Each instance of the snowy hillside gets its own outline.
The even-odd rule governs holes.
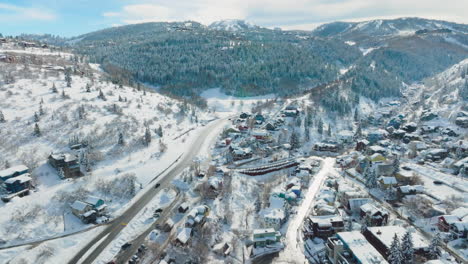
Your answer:
[[[10,244],[14,244],[76,231],[88,227],[70,212],[70,203],[92,194],[105,200],[111,217],[122,208],[160,172],[166,168],[184,152],[183,146],[197,134],[199,124],[211,117],[197,108],[138,86],[134,87],[123,86],[111,83],[108,77],[100,71],[97,65],[91,66],[71,54],[58,52],[50,49],[32,48],[22,49],[12,44],[1,47],[0,55],[14,59],[9,62],[0,62],[0,99],[0,110],[6,120],[0,123],[0,169],[24,163],[30,170],[35,189],[29,196],[13,198],[9,203],[0,202],[2,213],[0,217],[0,238]],[[84,177],[62,180],[57,171],[46,162],[50,153],[70,153],[78,156]],[[71,151],[70,143],[82,143],[87,145],[86,150]],[[67,67],[71,69],[69,87],[66,80]]]
[[[249,22],[243,20],[233,19],[229,19],[227,20],[223,20],[214,22],[208,26],[211,29],[217,30],[234,31],[239,31],[258,28],[259,27]]]

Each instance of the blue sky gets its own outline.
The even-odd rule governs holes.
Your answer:
[[[466,13],[468,6],[468,0],[316,0],[0,0],[0,33],[7,35],[16,35],[22,33],[47,33],[69,37],[109,27],[137,23],[156,21],[178,21],[193,20],[206,24],[223,19],[243,19],[258,25],[268,27],[281,27],[287,29],[312,29],[320,24],[339,20],[344,21],[359,21],[379,18],[412,17],[416,16],[428,18],[441,19],[462,23],[468,23],[468,17]]]

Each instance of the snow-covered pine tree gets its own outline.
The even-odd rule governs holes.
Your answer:
[[[65,79],[67,87],[71,87],[72,78],[71,77],[71,68],[66,68],[65,73]]]
[[[292,149],[296,149],[300,147],[300,142],[298,133],[294,130],[291,133],[290,140],[290,144]]]
[[[354,136],[355,138],[356,139],[362,137],[362,130],[361,123],[358,123],[358,125]]]
[[[42,104],[40,104],[39,109],[39,115],[42,115],[40,116],[44,115],[44,112]]]
[[[119,132],[118,137],[118,143],[119,145],[123,145],[125,144],[124,139],[123,133],[121,132]]]
[[[331,137],[332,132],[331,131],[331,124],[328,124],[327,136],[330,137]]]
[[[397,234],[395,234],[389,250],[389,254],[388,259],[389,264],[403,264],[403,258],[401,250],[400,242],[398,238]]]
[[[86,86],[86,92],[89,93],[91,92],[91,88],[90,90],[91,87],[89,83],[87,83]]]
[[[151,133],[148,127],[146,127],[144,138],[144,141],[147,146],[151,143]]]
[[[119,102],[123,102],[123,100],[121,96],[119,94],[118,100]]]
[[[356,108],[354,114],[354,121],[358,122],[360,118],[359,119],[359,115],[358,108]]]
[[[429,246],[429,250],[428,254],[430,259],[436,259],[438,258],[440,254],[440,250],[439,248],[441,241],[440,233],[438,231],[432,238]]]
[[[317,123],[317,131],[319,134],[323,134],[323,122],[321,118],[320,117]]]
[[[308,142],[310,141],[310,130],[308,126],[304,126],[304,133],[305,141]]]
[[[51,90],[53,93],[58,93],[58,91],[55,85],[55,83],[53,83]]]
[[[376,188],[378,184],[374,168],[368,167],[365,172],[365,183],[366,187],[371,188]]]
[[[39,122],[39,117],[37,113],[38,112],[34,112],[34,122],[37,122],[35,123]]]
[[[39,127],[37,123],[35,123],[34,130],[34,135],[38,137],[41,136],[41,132]]]
[[[0,123],[2,123],[6,122],[4,115],[2,111],[0,111]]]
[[[6,169],[10,168],[10,164],[8,160],[5,160],[4,164],[4,168]]]
[[[159,137],[163,137],[163,131],[161,125],[159,125],[158,130],[157,128],[156,132]]]
[[[395,156],[395,158],[392,164],[393,166],[393,174],[395,174],[399,172],[400,170],[400,163],[399,156]]]
[[[408,230],[403,237],[401,243],[401,249],[403,264],[413,264],[414,262],[414,245],[412,239],[411,233]]]

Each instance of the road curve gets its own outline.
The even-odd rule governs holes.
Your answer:
[[[118,217],[103,231],[79,251],[75,255],[68,263],[73,264],[78,263],[82,256],[86,254],[92,247],[102,239],[106,237],[81,263],[84,264],[91,264],[100,254],[117,236],[125,227],[125,223],[129,223],[137,213],[147,205],[159,192],[161,190],[169,186],[174,178],[178,175],[185,169],[190,166],[193,160],[199,153],[208,137],[207,136],[208,134],[224,125],[226,119],[220,119],[214,121],[207,125],[200,137],[199,137],[185,150],[185,154],[180,159],[178,163],[164,175],[161,176],[158,182],[160,186],[158,189],[150,188],[134,202],[133,206],[129,207],[122,215]]]

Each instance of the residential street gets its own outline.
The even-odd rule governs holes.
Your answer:
[[[334,167],[335,162],[335,158],[326,158],[322,160],[321,169],[312,179],[305,197],[294,216],[290,221],[285,238],[285,249],[281,251],[279,257],[273,262],[278,263],[308,263],[303,252],[300,234],[300,230],[306,216],[310,213],[310,209],[312,208],[314,199],[325,179],[327,175],[332,174],[337,174],[337,173]]]

